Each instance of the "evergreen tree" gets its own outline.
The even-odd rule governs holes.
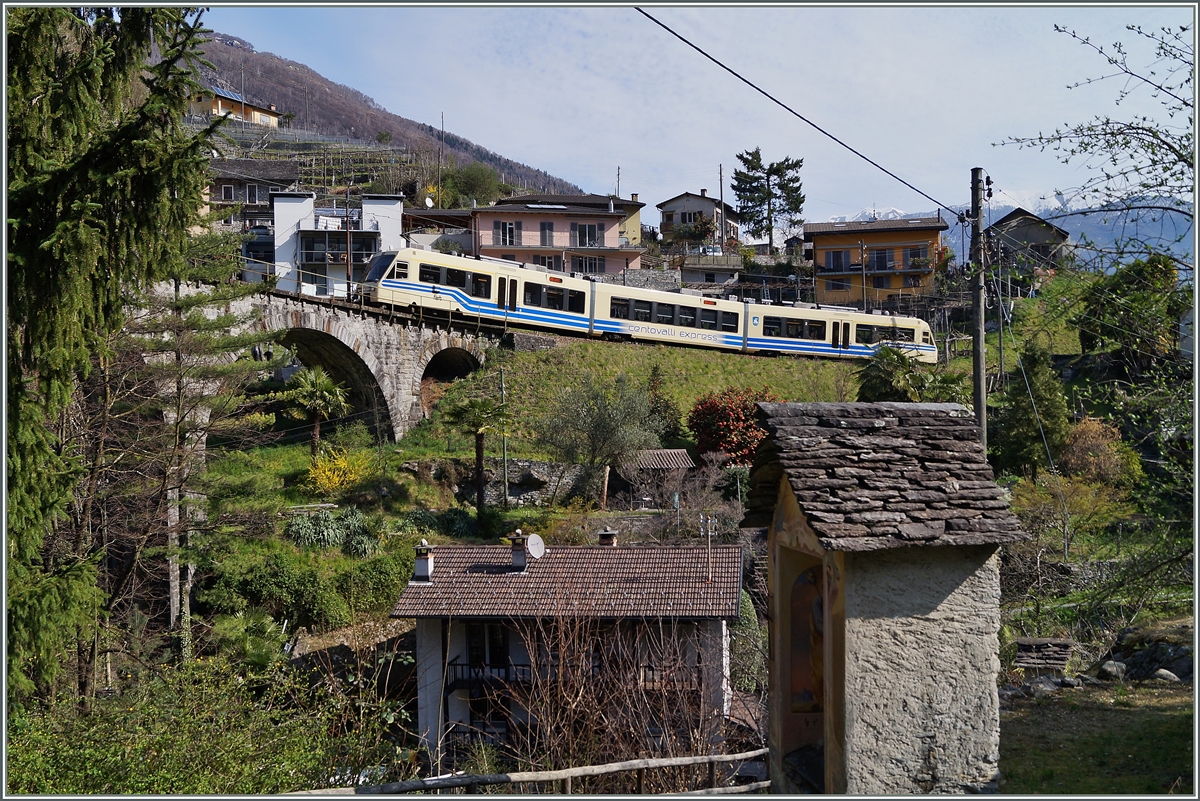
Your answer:
[[[342,385],[337,383],[320,367],[302,369],[294,375],[289,382],[290,388],[283,394],[283,399],[291,405],[291,414],[301,419],[306,419],[311,425],[311,456],[315,460],[319,454],[320,424],[322,420],[347,414],[351,408],[347,400],[347,389]]]
[[[121,323],[127,290],[149,285],[180,253],[184,232],[195,223],[207,181],[207,159],[216,125],[194,134],[181,125],[189,100],[199,89],[194,76],[202,34],[199,11],[179,8],[121,8],[77,8],[31,7],[7,9],[7,338],[7,591],[9,689],[22,696],[40,686],[45,692],[62,664],[61,649],[74,638],[94,629],[98,602],[96,558],[44,552],[46,535],[67,504],[78,475],[76,459],[62,449],[48,422],[59,420],[68,407],[77,376],[87,373],[93,356]]]
[[[760,147],[736,155],[744,169],[734,169],[732,190],[738,201],[740,214],[747,233],[755,237],[766,235],[769,248],[773,251],[776,222],[790,227],[802,222],[801,216],[805,199],[799,175],[804,160],[786,157],[779,161],[767,164],[763,162]]]
[[[1019,374],[1011,378],[1003,396],[1001,409],[994,417],[994,431],[989,431],[988,440],[991,450],[991,462],[998,472],[1014,474],[1028,473],[1035,478],[1038,469],[1050,466],[1048,454],[1056,458],[1072,428],[1061,381],[1053,370],[1049,351],[1030,340],[1021,354]]]
[[[651,414],[658,420],[658,426],[661,430],[660,436],[663,441],[679,438],[682,433],[681,421],[682,417],[681,409],[675,401],[665,393],[663,373],[660,365],[656,364],[652,368],[647,380],[646,391],[650,404]]]

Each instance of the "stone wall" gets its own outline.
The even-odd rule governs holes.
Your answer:
[[[634,269],[613,273],[602,273],[594,276],[597,280],[605,283],[670,292],[678,292],[681,286],[681,272],[677,269]]]
[[[850,794],[968,793],[997,791],[999,739],[998,673],[999,583],[997,546],[984,545],[964,547],[903,548],[846,554],[845,560],[844,791]]]

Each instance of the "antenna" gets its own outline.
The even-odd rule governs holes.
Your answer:
[[[538,534],[530,534],[527,541],[527,548],[529,553],[535,560],[541,558],[545,553],[545,545],[543,540]]]

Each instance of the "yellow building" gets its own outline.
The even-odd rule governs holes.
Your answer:
[[[229,114],[234,121],[243,121],[259,126],[278,127],[280,115],[274,104],[264,107],[246,101],[240,94],[214,87],[192,100],[189,105],[189,114],[207,119]]]
[[[804,241],[812,244],[816,302],[833,305],[877,307],[892,301],[928,294],[933,291],[935,267],[945,254],[939,235],[950,226],[939,215],[931,218],[900,219],[826,223],[808,223],[804,225]]]

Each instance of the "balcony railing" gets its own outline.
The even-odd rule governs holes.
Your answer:
[[[491,682],[512,683],[529,683],[532,678],[531,666],[526,664],[510,664],[501,666],[479,665],[471,665],[459,663],[449,663],[448,668],[448,674],[447,679],[453,688],[457,689],[463,687],[478,685]]]
[[[884,263],[869,261],[866,266],[866,273],[876,273],[887,272],[892,273],[910,271],[928,272],[933,269],[931,259],[923,257],[915,257],[901,261],[891,261]],[[816,269],[818,274],[861,274],[863,267],[861,261],[851,264],[835,267],[818,265]]]
[[[606,232],[604,237],[592,238],[573,236],[568,232],[554,232],[547,236],[536,230],[525,231],[512,235],[504,235],[497,237],[485,230],[480,239],[480,248],[517,248],[569,250],[584,249],[610,250],[627,249],[643,249],[641,245],[630,244],[627,239],[618,235],[616,231]]]
[[[300,251],[301,262],[308,264],[346,264],[346,252],[316,250]],[[368,264],[378,253],[374,251],[368,252],[354,251],[352,255],[354,264]]]

